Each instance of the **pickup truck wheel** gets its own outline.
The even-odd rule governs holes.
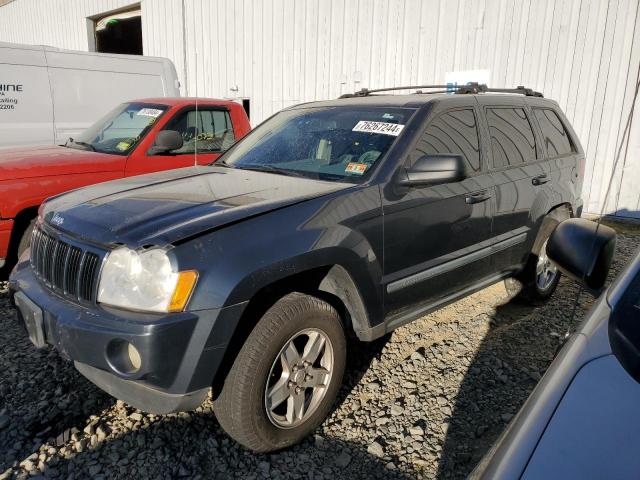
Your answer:
[[[254,451],[267,452],[282,449],[297,443],[316,429],[329,413],[341,384],[346,360],[346,342],[340,315],[330,304],[316,297],[299,293],[291,293],[282,298],[265,313],[246,340],[232,366],[214,406],[215,413],[222,427],[237,442]]]
[[[17,258],[20,258],[24,252],[30,247],[31,237],[36,220],[37,219],[32,219],[24,231],[20,239],[18,246],[17,254]]]
[[[505,280],[505,287],[509,295],[519,300],[535,305],[540,305],[549,299],[557,287],[561,274],[557,268],[549,259],[546,254],[546,246],[549,237],[557,225],[563,220],[569,218],[568,212],[562,208],[558,211],[554,211],[545,217],[542,224],[525,268],[516,276]]]

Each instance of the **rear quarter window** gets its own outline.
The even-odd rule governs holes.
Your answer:
[[[554,110],[550,109],[534,108],[534,114],[538,122],[543,135],[543,139],[548,155],[552,157],[574,152],[576,151],[568,133],[561,120]]]

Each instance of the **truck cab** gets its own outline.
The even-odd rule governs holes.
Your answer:
[[[5,278],[18,257],[28,247],[32,227],[39,206],[43,200],[70,190],[105,181],[147,173],[213,162],[227,149],[251,129],[243,106],[231,101],[191,98],[152,98],[127,102],[119,105],[89,128],[74,138],[69,138],[64,146],[50,146],[28,147],[0,150],[0,277]],[[167,144],[166,138],[173,139],[173,143]]]

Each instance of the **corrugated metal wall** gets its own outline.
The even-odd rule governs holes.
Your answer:
[[[640,69],[640,28],[638,0],[233,0],[141,0],[144,54],[169,57],[175,64],[187,95],[250,98],[253,125],[287,105],[313,100],[331,98],[359,88],[409,84],[443,83],[446,71],[489,69],[492,87],[525,84],[558,101],[571,120],[587,152],[588,161],[583,195],[587,212],[599,213],[602,209],[608,179]],[[43,44],[83,50],[90,48],[88,17],[129,5],[125,0],[17,0],[0,8],[0,41]],[[605,212],[640,217],[640,105],[637,105],[630,145],[617,173]]]

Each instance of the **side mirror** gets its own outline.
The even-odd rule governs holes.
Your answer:
[[[466,168],[464,159],[461,155],[447,154],[430,154],[422,156],[408,169],[401,173],[399,184],[406,186],[419,186],[432,185],[455,182],[463,180],[466,176],[465,172]]]
[[[165,153],[179,149],[183,146],[183,140],[181,135],[179,132],[172,130],[161,130],[156,136],[154,143],[147,153],[150,155]]]
[[[581,218],[573,218],[561,222],[552,233],[547,243],[546,250],[547,256],[557,265],[561,272],[582,285],[594,294],[598,294],[603,287],[610,268],[614,253],[616,240],[616,233],[612,228]]]

